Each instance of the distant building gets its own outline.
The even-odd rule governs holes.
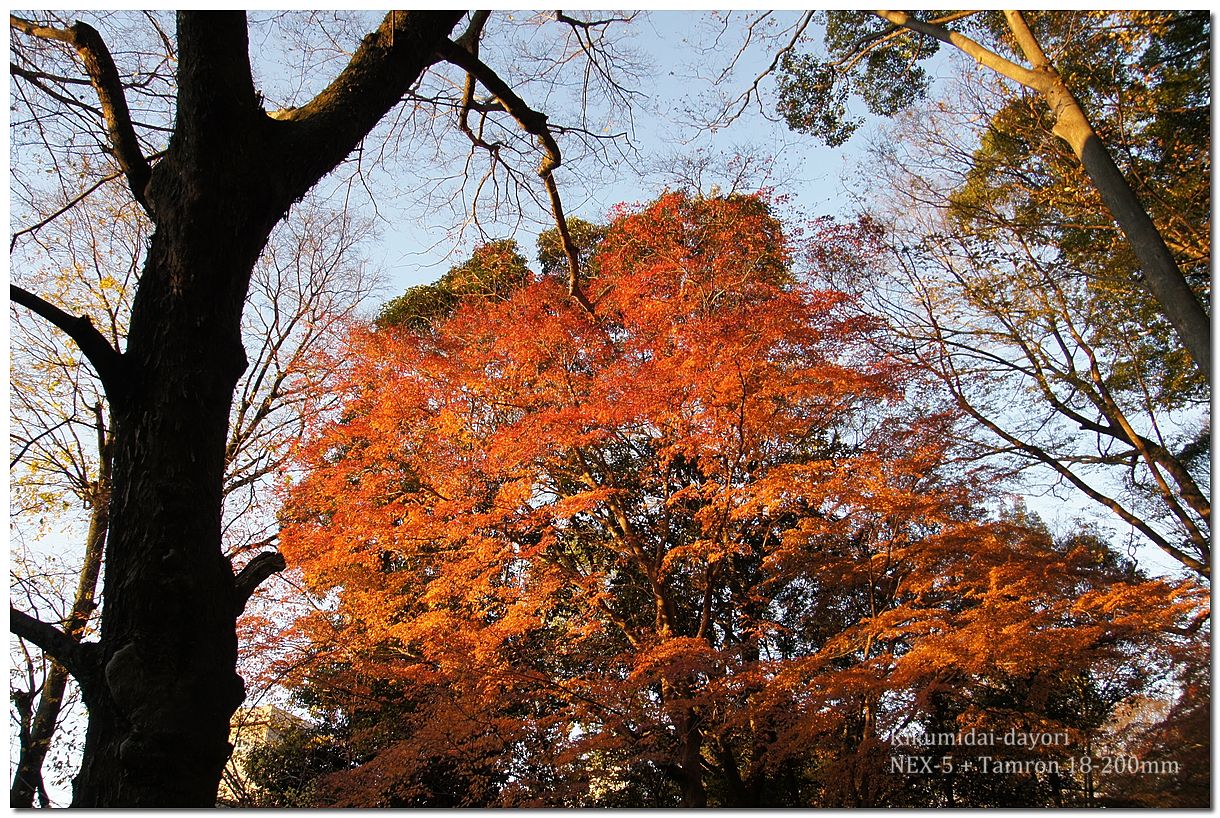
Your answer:
[[[229,742],[235,747],[223,772],[217,798],[218,806],[233,807],[251,806],[258,790],[245,776],[245,763],[252,750],[259,747],[279,743],[290,728],[308,726],[305,721],[274,705],[239,709],[232,717]]]

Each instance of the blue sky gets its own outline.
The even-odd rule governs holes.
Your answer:
[[[635,113],[632,145],[641,158],[610,167],[573,163],[556,173],[569,215],[599,221],[615,203],[649,200],[674,180],[665,170],[675,155],[702,156],[716,163],[736,154],[751,154],[755,163],[769,165],[770,173],[759,182],[791,196],[792,205],[810,214],[844,214],[848,208],[842,177],[852,162],[862,161],[865,130],[841,149],[830,149],[761,116],[756,104],[731,126],[712,133],[691,124],[685,112],[710,107],[713,91],[707,79],[729,63],[749,12],[734,12],[719,49],[702,51],[695,46],[712,43],[714,20],[706,13],[687,11],[648,11],[630,25],[630,45],[650,59],[654,69],[632,85],[644,94]],[[470,231],[458,241],[449,236],[440,214],[422,214],[407,206],[385,220],[381,245],[373,249],[373,261],[382,265],[389,280],[389,296],[415,284],[433,280],[467,255],[477,235]],[[758,47],[745,55],[720,90],[735,94],[746,88],[769,60],[768,52]],[[517,230],[504,226],[496,236],[515,236],[531,260],[537,231],[548,227],[549,214],[538,208]],[[772,82],[763,82],[764,109],[773,114]],[[798,12],[777,12],[776,19],[782,25],[797,18]],[[704,176],[704,186],[727,183],[713,172]],[[487,61],[498,69],[495,52],[488,52]],[[571,142],[560,138],[561,150]],[[542,109],[532,98],[526,101]]]

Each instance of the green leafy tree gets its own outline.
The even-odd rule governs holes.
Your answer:
[[[380,327],[399,327],[412,331],[420,331],[451,315],[460,303],[473,299],[506,299],[530,280],[530,273],[514,239],[501,239],[479,245],[468,260],[452,268],[433,283],[415,286],[388,302],[382,309],[374,323]],[[579,266],[585,279],[595,278],[594,250],[605,234],[605,228],[577,217],[567,219],[570,240],[575,248]],[[540,233],[538,240],[538,258],[542,274],[566,278],[570,270],[563,239],[555,227]]]
[[[593,263],[596,257],[595,250],[606,234],[607,227],[573,216],[568,223],[572,243],[577,253],[581,268],[591,277],[596,275],[596,269]],[[568,262],[562,238],[556,229],[548,229],[538,236],[537,253],[541,274],[546,275],[566,275]]]
[[[452,268],[434,283],[416,286],[386,304],[376,319],[376,325],[383,327],[395,326],[414,331],[422,330],[437,321],[449,316],[461,301],[477,298],[502,300],[510,296],[513,291],[526,283],[530,275],[525,258],[520,255],[515,239],[502,239],[478,246],[469,260]]]
[[[1081,170],[1117,223],[1140,266],[1140,283],[1152,294],[1203,378],[1210,378],[1210,321],[1203,305],[1208,291],[1185,274],[1197,269],[1197,258],[1183,248],[1149,202],[1161,194],[1159,187],[1139,195],[1140,168],[1126,164],[1098,123],[1094,79],[1123,75],[1130,66],[1143,67],[1152,86],[1183,101],[1192,117],[1205,116],[1206,103],[1186,89],[1206,84],[1208,25],[1206,13],[1180,12],[1177,20],[1131,12],[1100,13],[1044,12],[1027,16],[1020,12],[867,12],[825,11],[825,58],[791,52],[784,54],[780,80],[780,111],[791,127],[840,145],[860,124],[848,116],[847,101],[858,94],[872,113],[891,116],[927,94],[928,76],[918,63],[931,57],[944,43],[1035,96],[1033,119],[1067,145]],[[1072,71],[1077,67],[1092,74],[1082,82]],[[1191,136],[1202,136],[1196,120]]]

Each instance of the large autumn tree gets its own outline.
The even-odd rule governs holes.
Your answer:
[[[505,167],[510,153],[537,163],[538,198],[548,203],[562,235],[567,229],[553,173],[563,158],[550,125],[478,54],[489,13],[473,12],[464,31],[454,32],[466,13],[394,11],[343,52],[337,70],[316,83],[328,62],[306,59],[311,75],[278,110],[270,111],[252,70],[247,17],[242,12],[180,12],[171,26],[159,15],[105,15],[94,25],[45,14],[10,17],[15,141],[20,147],[14,187],[23,197],[52,196],[60,203],[49,218],[70,208],[108,178],[120,178],[154,225],[131,306],[125,348],[118,347],[84,315],[73,315],[40,294],[13,284],[10,299],[64,332],[96,372],[110,410],[111,487],[99,642],[79,643],[59,628],[13,609],[10,628],[60,662],[79,681],[90,725],[72,801],[77,806],[210,806],[229,750],[227,725],[244,692],[236,667],[235,621],[253,587],[275,563],[237,574],[221,550],[221,511],[228,424],[235,385],[248,364],[240,330],[252,269],[276,223],[316,184],[347,158],[405,97],[410,112],[452,110],[469,143]],[[609,21],[558,15],[551,21],[568,37],[564,48],[576,63],[589,59]],[[454,66],[457,81],[418,95],[423,73],[446,62]],[[578,294],[576,252],[569,250],[569,289]],[[101,31],[112,31],[125,50],[115,53]],[[30,223],[13,237],[28,240],[40,225]],[[49,186],[40,172],[54,170]]]
[[[315,783],[316,800],[343,805],[482,804],[754,806],[900,803],[901,777],[885,775],[891,741],[929,708],[930,692],[952,686],[961,692],[963,723],[1048,728],[1071,720],[1044,707],[1049,692],[1075,673],[1121,673],[1149,661],[1164,629],[1181,626],[1200,603],[1189,591],[1115,569],[1104,545],[1079,540],[1060,544],[1018,521],[991,519],[979,509],[974,476],[953,465],[953,414],[931,410],[915,373],[872,350],[877,323],[860,317],[842,293],[808,284],[769,205],[755,197],[701,198],[672,193],[645,207],[618,213],[591,259],[590,312],[572,300],[556,276],[534,276],[502,298],[469,298],[424,327],[412,323],[355,333],[347,357],[343,411],[320,425],[284,508],[283,551],[324,603],[295,627],[306,655],[290,657],[307,698],[350,743],[335,775]],[[977,694],[993,679],[1013,679],[1009,710],[996,714]]]

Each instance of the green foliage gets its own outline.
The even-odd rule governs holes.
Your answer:
[[[850,116],[847,102],[857,95],[873,115],[892,116],[926,95],[929,84],[928,74],[918,63],[935,55],[939,45],[934,39],[906,34],[879,48],[865,49],[870,43],[886,35],[891,26],[870,12],[835,10],[818,13],[824,26],[827,57],[823,59],[807,53],[785,55],[780,65],[778,110],[791,129],[810,134],[832,146],[843,145],[864,121]]]
[[[474,298],[503,299],[530,280],[531,275],[514,239],[499,239],[477,247],[469,260],[452,268],[435,283],[416,286],[386,304],[374,322],[379,328],[399,327],[414,331],[425,330],[436,321],[448,317],[463,300]]]
[[[594,278],[596,274],[595,257],[595,250],[605,236],[608,228],[604,225],[596,224],[577,217],[571,217],[567,219],[569,234],[577,250],[578,261],[583,279]],[[540,234],[537,241],[538,259],[542,274],[566,277],[568,272],[568,264],[557,229],[553,228]]]
[[[403,294],[385,304],[374,322],[379,327],[401,327],[417,331],[425,328],[437,319],[449,316],[460,299],[453,291],[438,284],[425,284],[410,288]]]
[[[476,298],[503,300],[531,280],[531,274],[515,240],[499,239],[477,247],[469,260],[452,268],[434,283],[415,286],[385,304],[374,322],[378,328],[398,327],[414,332],[425,331],[436,322],[452,315],[463,301]],[[582,278],[587,280],[596,276],[595,250],[606,234],[607,227],[573,216],[567,220],[570,235],[577,249]],[[568,263],[556,228],[541,232],[538,238],[538,258],[542,275],[567,277]]]
[[[1142,267],[1071,147],[1053,131],[1055,118],[1043,96],[984,67],[962,65],[960,95],[947,94],[906,114],[876,148],[875,172],[890,181],[873,200],[885,206],[902,266],[896,277],[916,312],[895,314],[890,300],[877,296],[873,308],[918,341],[909,348],[918,365],[935,372],[980,423],[977,438],[984,447],[1018,452],[1009,463],[1050,467],[1176,558],[1208,560],[1208,386],[1142,279]],[[1206,14],[1166,11],[1029,12],[1026,21],[1149,213],[1202,303],[1210,296],[1210,253],[1209,20]],[[977,41],[1011,57],[1002,17],[974,16]]]
[[[343,737],[338,730],[324,726],[316,727],[294,724],[283,731],[276,740],[252,748],[244,761],[245,776],[257,794],[256,806],[263,808],[296,808],[317,806],[317,782],[320,777],[351,765],[350,752]]]
[[[847,112],[849,88],[839,81],[839,76],[833,67],[807,54],[792,54],[784,56],[780,66],[779,85],[780,98],[779,111],[791,129],[810,134],[834,147],[844,144],[862,124],[862,120],[849,118]]]

